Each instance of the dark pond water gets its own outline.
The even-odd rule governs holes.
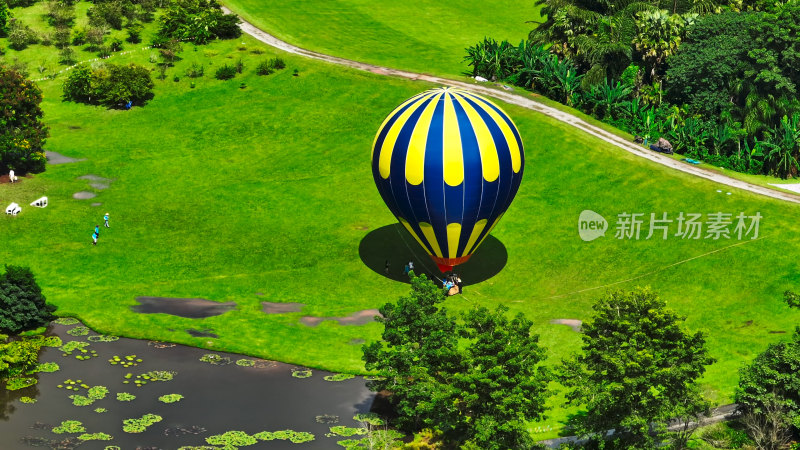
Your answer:
[[[81,433],[55,434],[50,430],[65,420],[80,420],[88,433],[104,432],[114,437],[109,441],[85,441],[79,449],[102,449],[111,444],[124,449],[149,448],[172,449],[192,445],[207,445],[204,438],[233,430],[241,430],[251,435],[264,431],[291,430],[315,434],[315,441],[297,444],[281,440],[263,441],[245,448],[327,449],[340,447],[335,443],[345,437],[327,437],[332,423],[318,423],[323,415],[338,416],[338,426],[358,427],[354,414],[370,412],[375,396],[366,387],[362,377],[336,382],[322,379],[331,373],[316,371],[308,378],[294,378],[291,373],[301,367],[182,346],[121,338],[113,342],[91,342],[82,355],[91,355],[94,350],[98,356],[85,360],[76,360],[79,350],[65,357],[57,347],[44,349],[39,362],[57,362],[61,368],[58,372],[37,374],[39,384],[17,391],[7,391],[0,385],[0,450],[31,449],[32,438],[45,442],[77,437]],[[90,386],[105,386],[110,391],[106,397],[88,406],[75,406],[69,396],[74,394],[87,395],[87,388],[82,388],[77,392],[57,387],[69,379]],[[139,418],[148,413],[160,415],[164,419],[138,434],[123,432],[123,419]],[[172,381],[151,381],[141,386],[134,384],[137,375],[155,370],[177,372]],[[53,324],[50,332],[65,341],[87,341],[87,336],[72,337],[66,331],[81,324],[68,326]],[[117,355],[123,361],[130,354],[143,361],[134,366],[113,365],[108,361]],[[199,361],[207,353],[219,355],[225,365],[215,365]],[[180,394],[184,398],[170,405],[157,399],[167,394]],[[118,401],[116,397],[122,391],[137,396],[133,401]],[[255,367],[241,367],[234,362],[241,359],[254,361]],[[24,396],[35,398],[37,403],[27,404],[19,401]],[[107,412],[97,413],[95,408],[105,408]],[[131,373],[128,385],[124,375]]]

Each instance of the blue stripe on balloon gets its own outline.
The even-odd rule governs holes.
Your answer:
[[[460,103],[456,101],[454,105],[459,124],[462,148],[462,156],[464,163],[464,180],[462,184],[462,204],[460,221],[462,225],[457,256],[463,256],[466,246],[475,224],[479,219],[479,213],[482,196],[482,187],[483,173],[481,156],[477,137],[466,113]],[[459,97],[463,99],[463,95],[455,94]]]
[[[424,168],[424,178],[423,182],[425,195],[428,221],[432,226],[438,243],[444,255],[446,251],[446,225],[446,217],[447,213],[445,203],[443,157],[444,108],[445,102],[444,95],[439,100],[433,114],[426,142],[426,150]]]

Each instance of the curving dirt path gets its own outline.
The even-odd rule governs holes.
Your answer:
[[[358,69],[382,75],[393,76],[414,80],[419,80],[463,89],[493,97],[502,101],[532,110],[566,123],[630,153],[668,167],[721,184],[777,199],[800,204],[800,195],[776,190],[743,181],[706,169],[701,168],[672,159],[624,139],[570,114],[540,103],[533,99],[511,92],[507,92],[489,85],[457,81],[444,78],[383,67],[323,54],[304,49],[283,41],[242,19],[240,27],[245,33],[266,44],[287,52],[330,63]],[[230,9],[223,7],[225,13],[233,13]]]

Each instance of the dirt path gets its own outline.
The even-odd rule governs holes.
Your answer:
[[[637,145],[570,114],[540,103],[531,98],[511,92],[507,92],[490,85],[462,82],[434,76],[415,73],[378,66],[319,53],[304,49],[285,42],[259,29],[245,20],[239,27],[246,33],[266,44],[284,51],[314,59],[384,75],[400,77],[412,80],[419,80],[468,90],[485,95],[544,114],[586,132],[630,153],[668,167],[728,186],[789,202],[800,203],[800,195],[775,190],[732,178],[722,174],[675,160]],[[222,7],[227,14],[232,12],[228,8]]]

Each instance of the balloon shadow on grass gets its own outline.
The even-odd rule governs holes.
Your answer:
[[[374,272],[386,278],[405,283],[410,283],[409,279],[403,272],[404,267],[409,261],[413,261],[416,275],[424,274],[430,279],[438,280],[444,277],[428,254],[401,224],[385,225],[368,233],[361,241],[359,247],[359,255],[363,263]],[[455,271],[461,278],[465,286],[476,284],[487,280],[498,274],[506,265],[508,258],[508,254],[504,245],[495,236],[489,235],[467,263],[456,266]],[[385,268],[387,260],[389,264],[388,275]]]

